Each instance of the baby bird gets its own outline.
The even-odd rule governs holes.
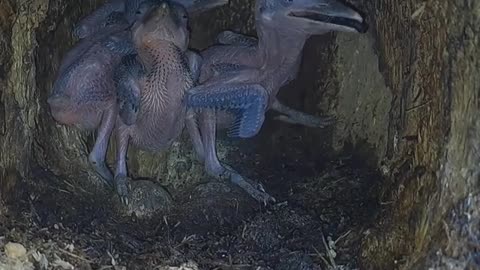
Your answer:
[[[186,23],[183,19],[184,7],[163,1],[161,4],[152,6],[141,19],[135,23],[132,29],[132,38],[137,54],[125,56],[115,74],[118,96],[118,101],[121,107],[119,120],[116,127],[117,145],[117,156],[115,176],[115,183],[118,193],[123,201],[128,203],[127,198],[128,191],[127,182],[126,155],[129,141],[141,150],[155,152],[165,150],[178,138],[184,127],[187,108],[182,104],[186,91],[192,87],[194,83],[185,53],[187,49],[189,35]]]

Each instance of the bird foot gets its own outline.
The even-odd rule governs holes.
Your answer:
[[[104,162],[98,162],[90,158],[90,164],[94,170],[100,177],[101,179],[104,183],[105,184],[111,187],[115,186],[114,185],[113,176],[112,174]]]
[[[244,177],[238,173],[232,168],[224,164],[225,169],[223,173],[220,178],[227,180],[243,189],[246,192],[253,198],[258,201],[264,203],[265,205],[269,203],[274,203],[276,202],[275,198],[267,193],[264,188],[262,184],[258,183],[253,183],[253,181]]]
[[[117,175],[114,180],[115,184],[115,187],[116,191],[119,196],[122,203],[127,207],[129,203],[128,196],[130,192],[131,188],[129,181],[127,176],[121,175]]]
[[[277,120],[292,124],[298,124],[309,127],[318,128],[323,128],[327,127],[336,123],[336,118],[333,116],[315,116],[308,114],[304,113],[300,113],[296,115],[281,115],[274,118],[276,120]]]

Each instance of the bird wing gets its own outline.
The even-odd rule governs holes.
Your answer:
[[[254,37],[238,33],[233,31],[227,30],[226,30],[219,33],[216,38],[216,43],[224,45],[228,45],[243,46],[249,47],[258,45],[258,39]]]
[[[235,137],[248,138],[257,134],[264,122],[264,116],[268,99],[268,94],[264,87],[259,84],[251,83],[223,83],[219,82],[208,85],[201,85],[188,90],[186,96],[186,103],[188,108],[199,109],[210,109],[227,111],[235,116],[235,120],[228,132],[228,136]]]
[[[146,72],[144,67],[138,59],[136,54],[130,54],[123,57],[119,66],[114,70],[114,80],[117,93],[117,103],[119,110],[119,115],[122,121],[127,125],[133,125],[136,121],[140,105],[141,84],[140,80],[145,76]]]
[[[117,33],[109,36],[109,37],[102,41],[102,45],[103,45],[107,48],[114,53],[117,53],[122,55],[135,54],[136,54],[136,50],[133,42],[130,37],[129,39],[128,33],[127,31],[124,31]]]
[[[82,39],[90,36],[101,29],[107,19],[112,12],[123,12],[125,8],[123,0],[108,0],[102,5],[90,14],[82,18],[76,25],[73,29],[73,34],[78,38]]]
[[[251,69],[253,68],[246,66],[238,64],[230,63],[216,63],[210,66],[213,72],[213,76],[215,77],[224,76],[234,75],[236,73]]]

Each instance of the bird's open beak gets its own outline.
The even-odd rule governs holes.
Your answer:
[[[329,25],[336,28],[340,27],[348,31],[349,30],[364,33],[368,31],[368,26],[360,14],[351,8],[335,0],[306,0],[297,2],[300,3],[291,7],[287,15],[290,17],[297,18],[306,21],[308,21],[310,26],[318,25],[318,27],[328,28]]]
[[[175,0],[175,2],[176,2],[183,5],[187,10],[190,16],[203,12],[207,11],[211,9],[225,5],[229,3],[229,0]]]

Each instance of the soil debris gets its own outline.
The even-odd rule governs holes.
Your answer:
[[[278,169],[275,182],[265,182],[282,201],[270,207],[256,204],[235,187],[220,182],[207,182],[184,194],[176,194],[174,203],[170,207],[149,219],[140,219],[134,216],[116,215],[115,202],[85,195],[72,196],[50,185],[32,185],[28,191],[36,196],[29,196],[24,204],[8,205],[0,222],[0,232],[5,242],[13,242],[4,246],[10,255],[0,256],[0,269],[198,269],[313,269],[355,269],[355,260],[362,227],[372,216],[376,198],[374,188],[375,174],[353,166],[354,161],[343,159],[329,162],[317,177],[313,176],[308,177]],[[259,158],[256,171],[264,175],[273,173],[258,168],[267,168]],[[50,181],[41,177],[37,177],[38,181]],[[25,243],[29,251],[23,245],[11,243]],[[357,207],[364,204],[370,207]]]

